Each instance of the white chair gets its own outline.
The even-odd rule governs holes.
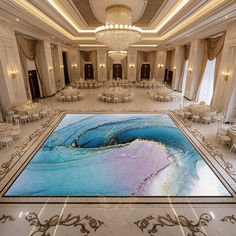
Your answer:
[[[48,110],[45,108],[39,112],[40,119],[41,118],[43,118],[48,116]]]
[[[127,97],[123,97],[123,102],[125,102],[125,103],[129,101],[129,98]]]
[[[210,113],[205,113],[202,119],[202,120],[205,124],[206,121],[208,124],[211,122],[212,118],[212,114]]]
[[[78,101],[78,96],[77,95],[73,95],[72,98],[73,101]]]
[[[20,115],[19,119],[20,117],[20,122],[25,124],[30,121],[29,116],[26,112],[24,112]]]
[[[231,139],[228,135],[221,135],[220,137],[219,135],[221,147],[222,146],[226,144],[230,146],[232,140]]]
[[[6,145],[7,149],[9,149],[9,145],[13,142],[13,139],[11,135],[8,135],[2,138],[0,138],[0,142],[2,146],[3,144],[3,146]]]
[[[20,135],[20,127],[17,129],[12,129],[11,131],[11,135],[13,139],[19,139]]]
[[[69,102],[72,100],[72,96],[68,95],[66,97],[66,101]]]
[[[35,121],[36,121],[40,119],[40,114],[35,112],[33,114],[32,112],[31,119]]]
[[[193,121],[197,122],[196,123],[200,121],[201,118],[199,114],[197,113],[199,112],[193,111],[192,120]]]
[[[65,97],[66,96],[62,95],[59,97],[59,101],[63,101],[64,102],[65,101]]]
[[[107,103],[111,103],[112,99],[111,97],[106,97],[106,101]]]
[[[236,151],[236,143],[233,143],[231,147],[230,152],[235,151]]]

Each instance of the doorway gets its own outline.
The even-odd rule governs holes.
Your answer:
[[[62,52],[63,60],[64,72],[65,84],[69,84],[70,82],[68,69],[67,62],[67,52]]]
[[[142,64],[141,71],[141,80],[149,80],[150,78],[150,64]]]
[[[29,70],[28,72],[28,76],[30,88],[32,100],[33,100],[37,99],[41,97],[40,94],[40,90],[38,81],[37,72],[36,70]]]
[[[121,64],[113,64],[113,79],[118,80],[118,79],[122,79],[122,68]]]
[[[84,67],[84,70],[85,80],[93,80],[94,79],[94,75],[93,66],[92,64],[86,63]]]

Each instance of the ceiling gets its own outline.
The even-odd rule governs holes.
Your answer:
[[[101,47],[105,46],[95,40],[95,27],[105,24],[105,9],[109,6],[115,4],[121,4],[130,7],[132,11],[133,24],[143,29],[143,39],[134,46],[145,47],[153,47],[176,44],[185,41],[187,42],[195,37],[203,37],[215,34],[224,30],[227,24],[236,19],[236,0],[128,0],[39,0],[0,0],[0,15],[10,20],[17,31],[27,34],[42,38],[42,36],[58,42],[66,43],[73,46],[88,47]]]

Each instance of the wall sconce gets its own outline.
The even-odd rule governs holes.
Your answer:
[[[53,70],[53,66],[49,66],[48,68],[51,73]]]
[[[64,69],[64,66],[62,65],[59,67],[62,69]]]
[[[192,71],[192,68],[190,67],[189,66],[188,70],[191,74]]]
[[[105,68],[105,64],[99,64],[100,69],[101,68]]]
[[[158,64],[158,68],[163,68],[165,66],[162,64]]]
[[[174,65],[173,70],[176,70],[176,66],[175,67]]]
[[[228,81],[230,73],[228,72],[222,72],[222,76],[224,81]]]
[[[77,64],[72,64],[72,68],[75,68],[73,69],[77,68]]]
[[[130,68],[134,68],[136,66],[134,64],[130,64],[129,66]]]
[[[8,72],[10,73],[9,74],[11,78],[12,79],[16,79],[16,77],[18,73],[18,71],[16,70],[12,70]]]

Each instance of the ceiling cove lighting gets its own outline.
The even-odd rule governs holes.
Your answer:
[[[106,45],[111,49],[115,51],[123,51],[133,44],[141,40],[142,36],[142,29],[138,27],[131,25],[132,21],[131,10],[129,7],[121,5],[112,5],[106,9],[106,25],[101,26],[96,28],[96,39],[100,42],[104,43]]]

